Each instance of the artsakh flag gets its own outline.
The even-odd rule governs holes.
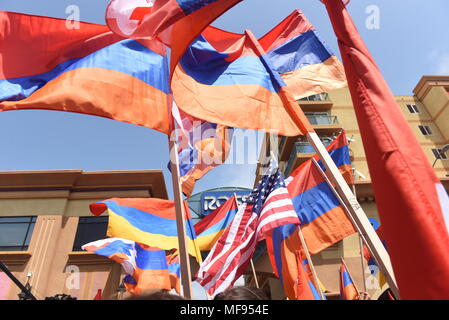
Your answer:
[[[147,246],[128,240],[117,238],[107,238],[109,239],[100,240],[89,243],[82,246],[83,250],[107,257],[112,260],[121,264],[127,274],[124,282],[127,291],[134,295],[138,295],[146,290],[159,288],[169,290],[176,287],[172,287],[165,251],[157,248]]]
[[[157,41],[125,39],[110,32],[107,26],[81,22],[78,29],[67,29],[66,20],[25,14],[0,11],[0,111],[31,109],[40,109],[80,113],[108,118],[147,127],[168,134],[170,125],[168,113],[170,91],[168,82],[167,57],[164,46]]]
[[[449,219],[449,198],[444,188],[432,168],[426,155],[400,109],[393,94],[384,79],[377,65],[363,41],[343,3],[339,0],[322,0],[325,4],[337,37],[360,131],[370,172],[379,215],[398,286],[401,299],[449,299],[449,256],[447,252],[449,245],[448,223]]]
[[[126,0],[112,0],[109,5],[106,12],[106,20],[111,30],[123,36],[133,38],[143,38],[147,37],[158,38],[164,43],[171,47],[171,71],[175,67],[180,57],[193,40],[209,25],[222,14],[242,0],[136,0],[132,1]]]

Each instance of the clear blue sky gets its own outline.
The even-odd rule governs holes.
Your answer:
[[[79,169],[92,170],[164,169],[169,191],[171,195],[171,178],[166,169],[168,150],[165,136],[152,130],[100,118],[68,113],[43,111],[15,111],[0,113],[0,170]],[[421,76],[427,74],[449,74],[449,43],[447,39],[449,4],[448,0],[418,0],[398,1],[376,0],[353,0],[349,7],[357,26],[395,94],[400,95],[410,94]],[[324,8],[319,0],[245,0],[216,21],[214,25],[235,32],[252,29],[257,36],[261,36],[298,7],[305,13],[333,49],[338,53],[336,41]],[[81,11],[81,21],[104,23],[104,12],[108,0],[0,0],[0,10],[5,10],[63,18],[67,16],[65,10],[68,5],[78,5]],[[225,165],[214,170],[197,184],[196,192],[213,187],[226,186],[252,187],[254,166],[246,165]],[[368,5],[377,5],[380,10],[380,30],[371,30],[365,28],[366,15],[365,10]],[[257,157],[254,149],[253,156]]]

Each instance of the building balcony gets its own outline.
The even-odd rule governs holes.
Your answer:
[[[314,129],[319,136],[337,136],[343,129],[336,116],[329,115],[325,113],[305,113],[307,118],[312,125]],[[279,144],[280,156],[280,161],[287,161],[291,154],[295,144],[298,140],[298,137],[282,137]]]
[[[312,145],[307,142],[298,141],[294,145],[294,147],[286,166],[284,174],[286,176],[290,175],[291,172],[304,162],[314,156],[315,151]],[[328,146],[334,139],[329,137],[322,137],[321,140],[323,142],[324,146]]]
[[[320,94],[314,95],[300,99],[298,102],[304,112],[319,112],[328,111],[332,108],[333,104],[333,103],[330,99],[329,95],[326,93],[322,93]]]

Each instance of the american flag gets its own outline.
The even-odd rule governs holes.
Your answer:
[[[213,296],[231,287],[244,272],[254,252],[257,242],[264,239],[267,232],[279,226],[287,224],[301,224],[295,211],[283,178],[278,168],[270,168],[268,172],[259,182],[245,202],[239,209],[231,224],[216,243],[198,271],[197,280],[209,294]]]

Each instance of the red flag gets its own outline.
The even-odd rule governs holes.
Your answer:
[[[448,197],[411,129],[400,110],[390,89],[383,78],[374,60],[367,49],[343,3],[339,0],[324,0],[337,37],[364,146],[384,235],[391,258],[400,293],[401,299],[449,299],[449,256],[446,251],[449,246],[449,236],[444,214],[448,214]]]

